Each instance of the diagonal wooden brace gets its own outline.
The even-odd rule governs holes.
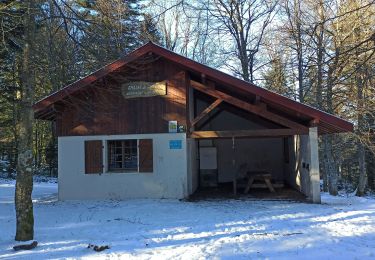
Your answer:
[[[280,125],[293,129],[298,129],[308,131],[308,127],[305,126],[299,123],[286,118],[271,112],[267,110],[265,106],[254,105],[234,97],[222,92],[215,89],[212,89],[198,82],[191,80],[190,82],[192,87],[195,89],[213,97],[215,97],[244,110],[257,115]]]
[[[197,117],[192,120],[191,125],[192,126],[194,126],[196,124],[207,115],[214,109],[224,101],[222,99],[218,99],[213,102],[213,103],[200,113]]]

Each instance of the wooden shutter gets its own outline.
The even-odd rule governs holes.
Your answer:
[[[103,149],[101,140],[91,140],[89,141],[85,141],[85,173],[88,174],[93,174],[102,173],[103,169],[103,156],[102,151]]]
[[[152,139],[140,139],[139,142],[139,172],[153,172],[153,143]]]

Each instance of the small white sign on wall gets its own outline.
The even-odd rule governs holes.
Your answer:
[[[168,125],[169,133],[177,133],[178,127],[177,121],[169,121]]]

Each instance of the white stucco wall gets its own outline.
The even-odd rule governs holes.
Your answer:
[[[291,163],[294,163],[294,166],[291,164],[289,169],[292,171],[288,178],[285,178],[287,182],[307,196],[308,200],[309,200],[315,203],[321,203],[320,188],[320,181],[318,149],[318,135],[316,126],[309,129],[309,135],[305,135],[295,136],[293,140],[293,153]]]
[[[59,181],[58,196],[60,200],[103,199],[147,198],[183,198],[188,195],[187,178],[187,166],[186,133],[167,133],[163,134],[123,135],[99,136],[82,136],[58,137],[58,163]],[[149,138],[153,139],[153,155],[154,173],[114,173],[92,174],[85,174],[84,140],[103,140],[104,145],[106,140],[123,139],[144,139]],[[170,140],[182,140],[182,149],[170,149],[169,144]],[[106,162],[107,155],[105,148],[103,155]]]

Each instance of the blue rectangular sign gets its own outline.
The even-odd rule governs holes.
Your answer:
[[[172,149],[182,149],[182,140],[170,140],[169,143],[169,148]]]

